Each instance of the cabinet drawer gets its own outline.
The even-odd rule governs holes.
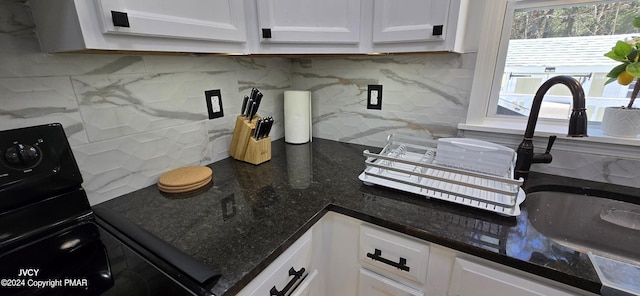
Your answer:
[[[421,296],[424,294],[417,290],[372,272],[364,269],[360,269],[359,288],[359,296]]]
[[[509,273],[492,268],[456,257],[453,269],[448,295],[471,296],[519,295],[534,296],[546,295],[551,296],[566,296],[573,295],[552,287]]]
[[[425,244],[405,236],[366,225],[361,225],[360,234],[359,259],[363,266],[386,276],[395,275],[412,281],[421,284],[425,284],[429,254],[429,246]]]
[[[310,283],[314,277],[309,278],[312,251],[311,236],[311,229],[301,237],[245,287],[238,295],[270,295],[270,291],[275,288],[278,292],[288,288],[286,295],[291,294],[296,287],[306,280]],[[304,271],[299,278],[295,274],[300,272],[304,267]]]

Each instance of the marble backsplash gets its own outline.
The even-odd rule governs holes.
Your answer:
[[[289,89],[312,91],[313,136],[333,140],[382,147],[389,133],[411,134],[420,137],[451,137],[460,135],[457,124],[465,121],[476,59],[476,54],[418,54],[347,57],[312,57],[306,58],[137,55],[67,54],[41,54],[28,7],[20,0],[0,0],[0,130],[54,122],[62,122],[84,178],[84,185],[92,205],[153,184],[161,173],[180,166],[208,164],[227,157],[231,133],[244,95],[253,87],[259,88],[265,95],[259,114],[283,119],[283,92]],[[534,170],[574,177],[577,168],[586,179],[640,187],[638,163],[605,156],[583,155],[560,153],[552,165],[534,166]],[[203,91],[209,89],[221,89],[225,117],[208,120]],[[383,110],[366,110],[367,88],[369,84],[383,84]],[[274,140],[283,137],[283,123],[280,119],[271,134]]]
[[[306,59],[293,59],[292,64],[292,85],[298,89],[312,91],[313,135],[317,137],[345,142],[370,145],[381,147],[385,144],[388,134],[398,133],[430,138],[449,137],[458,136],[457,124],[465,120],[475,64],[475,54],[424,54],[422,55],[400,55],[369,57]],[[383,84],[382,110],[367,110],[367,88],[369,84]]]
[[[259,114],[283,118],[283,91],[291,88],[291,60],[284,58],[269,58],[192,56],[70,54],[46,54],[41,52],[28,6],[18,0],[0,0],[0,130],[57,122],[63,125],[84,179],[83,185],[93,205],[155,183],[160,174],[170,169],[187,165],[204,165],[228,157],[228,149],[236,116],[239,112],[243,96],[249,93],[252,87],[257,87],[265,94]],[[204,90],[221,89],[225,117],[208,120]],[[274,140],[283,137],[282,120],[275,124],[271,134]]]

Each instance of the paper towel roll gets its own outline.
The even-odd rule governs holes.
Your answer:
[[[284,127],[285,141],[286,143],[299,144],[306,143],[310,141],[312,137],[311,131],[312,127],[311,102],[311,92],[307,91],[284,91]]]

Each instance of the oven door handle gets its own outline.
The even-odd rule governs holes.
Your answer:
[[[200,283],[207,286],[212,286],[217,282],[220,277],[220,273],[204,263],[188,255],[132,222],[123,216],[107,208],[97,206],[93,208],[94,213],[103,221],[116,229],[147,250],[171,264]]]

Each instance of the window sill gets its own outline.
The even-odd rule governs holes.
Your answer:
[[[640,153],[637,148],[640,147],[640,138],[618,138],[604,135],[599,125],[590,125],[588,131],[588,137],[566,137],[567,132],[567,128],[566,124],[557,124],[551,123],[537,122],[534,140],[537,149],[543,150],[546,146],[547,138],[552,135],[557,135],[558,137],[552,149],[568,151],[634,159],[640,159]],[[485,119],[484,124],[459,124],[458,128],[463,131],[465,137],[474,138],[494,142],[514,148],[519,144],[522,139],[527,122],[490,119]]]

